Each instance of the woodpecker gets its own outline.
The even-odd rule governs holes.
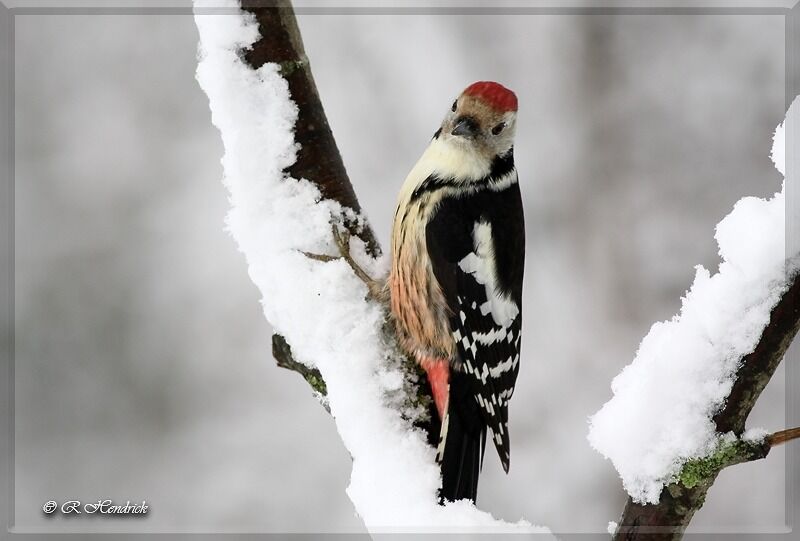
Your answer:
[[[515,93],[496,82],[479,81],[467,87],[453,103],[432,140],[402,185],[393,222],[390,273],[387,282],[391,311],[402,349],[415,357],[427,374],[441,426],[437,457],[442,473],[441,502],[468,498],[475,501],[488,430],[506,473],[510,463],[508,402],[513,393],[520,362],[522,291],[525,248],[523,208],[513,154],[517,101]]]

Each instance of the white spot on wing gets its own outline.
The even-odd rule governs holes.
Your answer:
[[[515,355],[514,358],[510,357],[506,360],[489,369],[490,373],[493,378],[497,378],[502,374],[516,367],[518,363],[519,359],[519,355]]]
[[[513,386],[512,388],[506,389],[502,391],[498,394],[498,401],[499,401],[501,405],[507,402],[510,397],[512,396],[513,392]]]
[[[492,231],[491,224],[484,222],[476,222],[473,231],[474,251],[463,258],[459,263],[460,269],[466,273],[472,274],[478,283],[485,286],[487,302],[481,305],[480,310],[483,315],[491,314],[494,321],[498,326],[508,327],[519,314],[519,309],[513,301],[498,291],[498,283],[496,271],[496,264],[493,251]]]
[[[479,376],[481,380],[481,381],[484,385],[486,383],[486,379],[489,374],[489,370],[488,365],[484,364],[483,369],[480,375]]]
[[[499,342],[506,338],[507,329],[503,326],[498,328],[494,328],[490,331],[486,333],[473,332],[472,337],[475,342],[485,345],[491,345],[497,342]]]

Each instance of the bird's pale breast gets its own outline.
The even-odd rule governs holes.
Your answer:
[[[450,359],[455,351],[449,323],[449,315],[446,301],[434,274],[430,260],[427,255],[425,229],[429,217],[425,210],[433,206],[429,196],[408,206],[405,214],[396,216],[392,239],[392,264],[389,279],[392,312],[402,347],[419,358],[428,357]]]

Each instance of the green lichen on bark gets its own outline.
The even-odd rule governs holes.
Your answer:
[[[327,388],[324,380],[319,376],[313,373],[307,373],[303,375],[305,379],[309,384],[315,392],[322,396],[327,396]]]
[[[321,374],[317,369],[309,367],[299,362],[294,359],[290,347],[286,341],[282,336],[275,334],[272,338],[272,343],[273,355],[277,362],[278,366],[298,373],[305,379],[315,392],[321,397],[327,397],[327,386]]]
[[[685,463],[678,477],[681,484],[688,489],[715,479],[719,472],[726,467],[740,463],[764,458],[769,453],[770,445],[764,440],[753,440],[731,439],[722,441],[713,453],[706,457],[691,460]]]
[[[304,69],[308,66],[308,62],[307,58],[303,57],[301,59],[295,60],[289,60],[279,63],[280,72],[283,77],[288,77],[292,75],[295,71],[299,70]]]

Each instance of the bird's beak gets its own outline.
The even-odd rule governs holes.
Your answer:
[[[478,133],[479,129],[478,123],[471,117],[467,116],[462,116],[457,119],[452,131],[451,130],[451,135],[456,136],[460,136],[468,138],[473,137]]]

